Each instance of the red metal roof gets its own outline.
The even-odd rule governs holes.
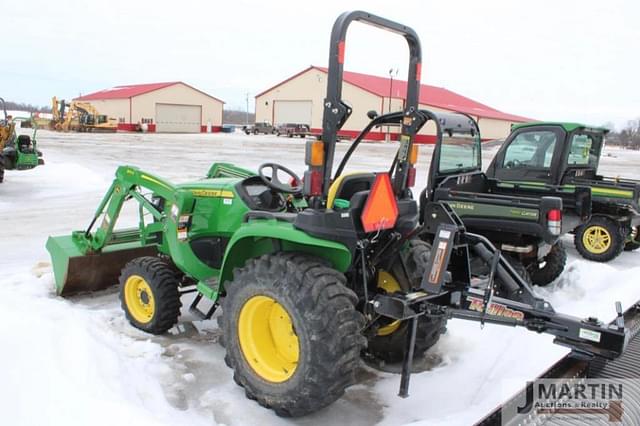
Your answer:
[[[443,88],[422,84],[419,99],[420,104],[427,105],[454,111],[466,113],[475,116],[517,122],[535,121],[529,118],[502,112],[486,105]],[[371,75],[345,71],[343,77],[344,81],[376,95],[383,97],[389,97],[390,81],[389,77],[380,77]],[[393,79],[392,98],[404,98],[407,85],[406,81]],[[312,69],[327,73],[327,68],[315,66],[310,67],[256,96],[260,96]]]
[[[76,98],[76,100],[94,100],[128,98],[136,96],[170,86],[180,83],[178,82],[166,82],[162,83],[157,83],[117,86],[92,93]]]
[[[175,82],[152,83],[146,84],[126,85],[116,86],[112,88],[99,91],[75,98],[75,100],[81,100],[85,101],[92,100],[117,99],[125,99],[130,98],[147,93],[178,84],[182,84],[207,96],[216,100],[224,103],[223,101],[197,89],[181,81],[173,81]]]

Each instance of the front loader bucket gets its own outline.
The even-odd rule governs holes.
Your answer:
[[[108,245],[100,253],[84,254],[70,236],[63,236],[49,237],[46,247],[50,254],[52,259],[57,294],[65,297],[79,293],[101,290],[117,284],[120,271],[128,261],[141,256],[153,256],[158,253],[155,245],[143,246],[139,241]]]

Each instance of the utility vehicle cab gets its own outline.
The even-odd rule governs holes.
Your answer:
[[[548,244],[553,244],[557,239],[561,230],[548,223],[548,216],[551,211],[561,209],[563,200],[556,197],[535,197],[515,199],[499,180],[488,177],[482,170],[481,149],[481,136],[477,124],[473,118],[464,114],[439,114],[436,118],[438,125],[436,145],[432,157],[427,186],[422,194],[422,203],[429,201],[446,201],[464,221],[467,227],[483,233],[514,233],[512,242],[532,240],[527,236],[542,240]],[[564,223],[564,231],[568,231],[567,222],[565,218]]]
[[[500,180],[515,181],[540,182],[553,185],[561,185],[567,183],[573,183],[574,178],[596,179],[598,165],[607,129],[596,127],[589,127],[575,123],[528,123],[513,126],[511,133],[487,169],[487,174]]]

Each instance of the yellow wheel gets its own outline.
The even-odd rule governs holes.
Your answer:
[[[383,289],[388,293],[392,293],[397,292],[402,290],[400,285],[394,277],[390,274],[384,270],[380,270],[378,274],[378,278],[377,287]],[[378,329],[377,334],[379,336],[386,336],[394,332],[400,327],[401,321],[395,320],[386,325],[383,326]]]
[[[178,279],[173,268],[158,257],[140,257],[128,262],[122,270],[120,277],[120,296],[124,312],[131,325],[144,331],[154,334],[162,334],[175,325],[179,316],[181,304],[178,289]]]
[[[625,244],[625,238],[628,230],[622,226],[619,222],[608,217],[596,215],[592,217],[588,223],[577,228],[575,233],[574,242],[577,250],[584,258],[595,261],[606,262],[611,260],[616,257],[623,251]]]
[[[409,292],[413,288],[419,287],[430,256],[430,245],[418,239],[411,239],[400,252],[397,260],[390,271],[378,269],[376,287],[387,293],[393,293],[398,291]],[[369,337],[366,352],[365,361],[375,368],[384,368],[384,365],[400,362],[404,356],[409,322],[394,320],[390,318],[379,318],[380,326],[375,335]],[[431,317],[424,316],[419,319],[416,334],[416,344],[414,350],[414,357],[418,358],[424,356],[425,352],[437,342],[445,328],[446,320],[445,316]]]
[[[151,321],[155,312],[155,302],[151,288],[145,279],[138,275],[130,275],[125,282],[124,289],[125,303],[129,311],[135,320],[143,324],[148,323]]]
[[[305,254],[290,252],[280,252],[248,260],[243,267],[233,269],[233,279],[225,282],[226,295],[222,301],[223,314],[218,318],[226,351],[225,362],[234,370],[233,378],[244,390],[248,398],[257,400],[262,406],[273,409],[280,416],[301,416],[325,407],[339,398],[347,387],[354,383],[361,352],[367,342],[362,333],[365,318],[355,309],[358,299],[355,293],[345,286],[346,277],[322,261]]]
[[[244,358],[258,376],[267,381],[278,383],[288,380],[295,372],[299,357],[299,342],[290,315],[275,299],[267,296],[260,295],[249,298],[241,309],[238,324],[238,333],[240,345]]]
[[[610,249],[612,242],[612,237],[608,230],[601,226],[591,226],[586,228],[582,238],[583,244],[588,251],[595,254],[601,254]]]

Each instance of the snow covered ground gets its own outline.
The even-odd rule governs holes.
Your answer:
[[[8,172],[0,189],[0,423],[8,425],[102,425],[125,424],[152,425],[297,425],[336,424],[365,425],[432,424],[461,425],[473,423],[567,351],[551,343],[552,337],[521,330],[488,325],[482,331],[478,324],[455,320],[423,364],[428,370],[412,377],[409,399],[396,398],[400,377],[362,367],[359,384],[349,389],[341,400],[326,409],[302,419],[282,419],[245,398],[242,389],[235,385],[223,360],[224,350],[216,343],[219,333],[214,321],[196,322],[186,312],[174,334],[160,337],[147,335],[129,326],[122,315],[116,291],[68,299],[56,298],[48,253],[44,250],[47,237],[85,228],[119,164],[132,164],[176,182],[203,177],[212,161],[227,161],[255,169],[263,161],[276,161],[302,173],[304,144],[301,140],[236,134],[168,135],[117,134],[113,135],[62,134],[41,131],[38,138],[47,165],[30,171]],[[567,239],[570,257],[565,273],[551,288],[538,290],[557,310],[582,317],[595,315],[606,321],[614,317],[614,301],[621,300],[625,306],[639,299],[640,252],[626,253],[607,265],[582,261]],[[639,153],[607,148],[600,169],[605,174],[639,178]],[[393,158],[394,145],[370,144],[357,151],[351,169],[384,170]],[[432,147],[421,148],[418,181],[424,184]],[[495,152],[494,148],[484,153],[485,166]],[[346,149],[347,143],[339,144],[337,159]],[[182,303],[188,305],[191,294]]]

